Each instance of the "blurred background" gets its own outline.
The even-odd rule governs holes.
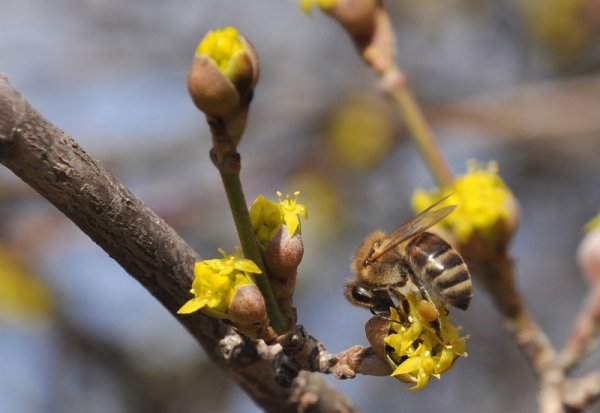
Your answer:
[[[3,0],[0,16],[0,71],[46,118],[74,137],[91,156],[104,162],[133,192],[180,232],[204,258],[216,257],[219,246],[231,251],[237,241],[217,172],[209,161],[210,136],[204,120],[187,95],[185,77],[198,41],[211,29],[234,25],[253,41],[261,58],[262,71],[241,151],[243,162],[242,178],[249,203],[260,194],[301,190],[300,201],[307,205],[310,219],[303,223],[305,250],[296,298],[300,321],[334,353],[365,341],[363,327],[370,313],[349,305],[341,294],[352,254],[365,235],[376,228],[390,230],[412,215],[409,198],[416,187],[432,188],[433,183],[400,122],[377,91],[375,75],[362,63],[342,29],[317,10],[310,18],[300,12],[294,0],[175,0],[168,2],[153,0]],[[387,2],[398,36],[398,60],[406,71],[455,173],[464,173],[468,159],[498,160],[501,174],[522,203],[522,225],[512,247],[519,284],[535,318],[557,346],[562,346],[587,289],[574,260],[583,226],[600,208],[600,0],[396,0]],[[260,412],[251,400],[206,359],[206,355],[171,315],[77,228],[5,168],[0,168],[0,412]],[[419,393],[392,379],[368,377],[330,382],[353,398],[363,411],[379,412],[396,405],[398,411],[535,412],[536,384],[524,359],[501,327],[501,320],[487,296],[476,286],[471,309],[454,317],[470,336],[469,357]],[[588,371],[600,365],[600,356],[591,356],[578,371]]]

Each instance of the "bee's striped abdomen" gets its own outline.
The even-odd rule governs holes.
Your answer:
[[[409,264],[416,277],[424,283],[426,288],[430,286],[439,297],[445,303],[464,310],[468,307],[472,294],[472,284],[468,269],[459,253],[450,246],[445,240],[430,232],[424,232],[412,238],[406,247],[409,257]]]

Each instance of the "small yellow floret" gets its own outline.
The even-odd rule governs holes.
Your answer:
[[[226,254],[224,250],[219,250],[224,258],[200,261],[195,264],[194,271],[194,280],[190,292],[195,296],[187,302],[178,310],[178,314],[187,314],[201,309],[208,310],[210,314],[225,317],[232,299],[238,287],[253,283],[253,274],[258,274],[262,272],[252,260],[241,258],[241,254],[238,250],[233,254]]]
[[[216,65],[223,73],[227,74],[232,57],[238,52],[244,50],[244,45],[240,38],[238,31],[232,27],[227,27],[223,29],[219,29],[209,32],[198,45],[196,52],[196,57],[206,56],[212,59]]]
[[[293,200],[289,195],[282,201],[282,194],[277,192],[279,202],[272,201],[267,199],[262,195],[258,196],[250,208],[249,212],[253,229],[259,240],[259,242],[265,247],[283,225],[287,226],[290,236],[293,236],[300,227],[300,216],[307,219],[307,211],[305,206],[297,202],[298,191],[295,191]]]
[[[299,0],[299,6],[302,11],[306,14],[310,14],[314,5],[324,10],[328,10],[337,4],[338,0]]]
[[[391,311],[391,317],[395,322],[391,324],[391,334],[384,339],[386,343],[390,348],[388,355],[390,363],[395,369],[391,376],[398,376],[401,380],[415,383],[411,390],[417,390],[426,386],[431,376],[439,378],[442,373],[450,368],[458,356],[466,357],[466,341],[469,337],[460,337],[461,326],[453,326],[451,318],[443,307],[440,316],[432,320],[428,310],[424,317],[423,308],[434,305],[428,301],[428,305],[423,304],[423,300],[412,294],[406,297],[408,306],[404,305]]]
[[[448,196],[443,205],[457,205],[456,210],[442,221],[442,225],[450,229],[457,237],[460,242],[465,242],[475,232],[485,235],[490,233],[499,220],[511,221],[510,200],[512,196],[510,190],[498,174],[498,166],[496,162],[490,162],[481,169],[477,161],[469,161],[468,166],[468,172],[464,175],[457,178],[449,188],[438,190],[426,191],[422,189],[418,189],[413,193],[412,204],[415,211],[420,212],[441,199]]]

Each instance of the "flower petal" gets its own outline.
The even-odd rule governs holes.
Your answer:
[[[177,312],[179,314],[188,314],[196,311],[200,309],[206,305],[206,299],[202,298],[193,298],[186,302]]]
[[[420,370],[421,366],[421,361],[420,357],[412,357],[414,358],[409,358],[400,364],[394,371],[391,375],[394,376],[402,374],[411,373]]]
[[[257,274],[261,274],[262,272],[258,266],[251,260],[247,259],[237,259],[234,264],[235,269],[249,273]]]
[[[284,216],[284,220],[286,225],[288,228],[291,237],[294,235],[299,226],[299,221],[298,214],[294,211],[292,212],[286,212]]]

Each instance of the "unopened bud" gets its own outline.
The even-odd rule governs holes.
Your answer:
[[[389,376],[393,371],[389,364],[383,360],[376,354],[371,354],[364,358],[358,367],[358,372],[364,375],[375,376]]]
[[[391,333],[391,326],[393,321],[391,319],[379,316],[376,316],[369,319],[365,326],[365,330],[367,338],[374,352],[380,360],[388,365],[390,372],[396,369],[398,365],[388,354],[388,347],[385,340]],[[401,382],[411,383],[415,381],[409,374],[401,374],[393,376]]]
[[[270,241],[264,252],[264,259],[266,264],[269,269],[269,276],[284,282],[297,273],[297,268],[302,260],[304,249],[301,235],[298,231],[292,236],[289,235],[289,231],[287,225],[283,225]]]
[[[334,6],[325,11],[330,14],[343,26],[353,39],[362,43],[370,37],[371,37],[374,31],[375,21],[375,12],[378,6],[379,0],[364,0],[360,1],[352,0],[337,0]]]
[[[247,326],[258,324],[261,325],[266,325],[268,320],[266,306],[263,296],[257,286],[253,284],[249,284],[238,287],[228,308],[227,314],[229,319],[236,324]]]
[[[385,361],[387,360],[386,349],[386,344],[384,340],[390,333],[391,320],[380,316],[375,316],[368,320],[365,326],[365,330],[366,336],[374,352],[381,360]]]
[[[578,248],[577,255],[577,261],[586,279],[590,285],[595,286],[599,285],[600,279],[600,226],[593,228],[584,236]]]
[[[395,54],[395,35],[387,12],[379,0],[338,0],[335,5],[325,11],[341,24],[348,33],[365,61],[378,73],[387,73],[394,66]]]

